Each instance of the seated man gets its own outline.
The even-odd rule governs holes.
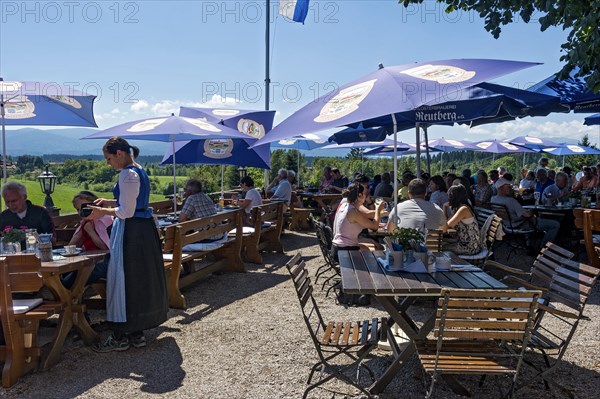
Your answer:
[[[539,169],[536,173],[536,184],[535,191],[541,193],[539,194],[543,193],[545,189],[549,186],[554,184],[554,181],[548,178],[547,170],[545,169]]]
[[[381,182],[377,186],[374,191],[374,197],[382,197],[391,198],[393,195],[393,186],[391,183],[391,178],[390,173],[384,172],[381,176]]]
[[[333,169],[329,166],[325,166],[323,170],[323,177],[321,182],[319,186],[319,191],[322,192],[326,192],[329,188],[333,181],[332,170]]]
[[[554,184],[547,187],[542,194],[543,201],[545,202],[548,198],[552,199],[553,206],[559,202],[564,203],[568,202],[569,198],[570,191],[568,185],[568,175],[564,172],[558,172],[556,175],[556,179]]]
[[[333,168],[332,171],[333,181],[329,187],[329,192],[334,193],[341,193],[347,186],[348,188],[348,179],[342,176],[341,171],[337,168]]]
[[[408,194],[409,200],[400,203],[390,212],[386,230],[390,232],[398,227],[403,228],[414,228],[420,230],[426,238],[428,230],[443,229],[446,223],[446,218],[441,208],[437,205],[426,200],[427,187],[425,183],[422,179],[412,179],[408,185]]]
[[[280,169],[277,175],[274,180],[277,184],[276,184],[274,192],[271,198],[273,200],[283,200],[289,206],[291,199],[292,188],[290,183],[288,179],[288,174],[286,169]]]
[[[27,192],[26,188],[23,184],[12,181],[6,183],[2,188],[2,195],[5,205],[8,209],[4,210],[0,215],[0,231],[4,231],[9,226],[16,229],[28,228],[32,229],[36,229],[38,233],[54,234],[54,225],[51,217],[45,208],[40,206],[34,205],[27,199]],[[21,245],[24,249],[26,244],[22,241]],[[52,240],[55,241],[55,236]]]
[[[547,242],[554,240],[560,227],[559,221],[541,218],[536,218],[531,211],[525,210],[511,194],[512,190],[512,183],[504,178],[501,178],[496,181],[495,186],[497,190],[498,194],[492,197],[491,203],[496,204],[504,205],[509,213],[513,223],[513,227],[518,228],[523,227],[534,228],[537,230],[546,232],[542,240],[541,247],[544,247]],[[502,224],[507,224],[504,220]]]
[[[583,175],[575,185],[573,188],[573,191],[579,191],[583,189],[591,189],[595,188],[598,184],[598,177],[592,174],[592,169],[587,166],[583,168]]]
[[[208,195],[202,192],[202,183],[195,179],[191,179],[186,182],[186,185],[184,191],[184,202],[183,207],[179,216],[179,222],[184,222],[186,221],[216,214],[216,209],[215,204]]]
[[[184,202],[183,207],[179,216],[179,223],[208,216],[217,215],[215,204],[208,195],[202,192],[202,184],[199,180],[191,179],[186,182],[184,193]],[[216,235],[202,241],[205,242],[216,241],[222,239],[223,235]]]

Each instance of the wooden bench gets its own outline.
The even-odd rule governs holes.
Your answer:
[[[167,285],[170,307],[186,309],[186,300],[179,290],[218,270],[241,272],[245,271],[244,265],[241,258],[242,239],[242,210],[236,210],[172,225],[167,227],[164,234],[163,252],[171,256],[165,260],[165,266],[167,273]],[[220,234],[226,234],[232,231],[236,232],[222,242],[223,245],[216,249],[193,252],[183,251],[183,247]],[[181,275],[184,263],[207,257],[209,255],[214,256],[215,261],[198,270],[189,270],[189,273]]]
[[[81,218],[77,213],[72,213],[74,214],[69,214],[58,216],[52,218],[55,230],[56,242],[55,246],[62,246],[67,245],[70,241],[76,230],[79,225]]]
[[[304,230],[310,230],[309,219],[313,210],[314,209],[308,208],[295,208],[292,203],[289,207],[289,213],[290,217],[289,224],[289,229],[293,231]]]
[[[171,199],[168,199],[160,201],[154,202],[149,203],[148,206],[153,208],[153,214],[157,215],[161,215],[172,214],[173,212],[173,200]],[[181,210],[182,206],[178,204],[177,209],[177,211]]]
[[[37,292],[42,286],[42,279],[39,274],[40,266],[40,260],[31,255],[27,257],[21,255],[0,257],[0,286],[2,290],[0,294],[0,313],[4,343],[0,344],[0,359],[4,364],[2,372],[2,386],[7,388],[15,384],[20,376],[37,368],[41,358],[41,349],[38,343],[37,336],[40,320],[46,319],[55,314],[59,314],[62,310],[62,305],[57,302],[42,301],[39,305],[23,312],[15,313],[15,309],[12,294],[20,292]]]
[[[272,202],[272,203],[256,206],[252,208],[251,219],[254,223],[253,232],[244,235],[243,241],[244,249],[244,259],[250,262],[259,264],[263,263],[262,257],[260,253],[261,250],[271,250],[279,253],[283,253],[283,249],[280,238],[283,228],[283,216],[284,206],[283,202]],[[265,222],[271,224],[267,227]]]

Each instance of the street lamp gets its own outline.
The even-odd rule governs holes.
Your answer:
[[[48,166],[46,166],[46,170],[37,177],[40,183],[41,190],[46,196],[44,200],[44,207],[49,210],[53,210],[56,208],[50,195],[54,192],[56,180],[56,176],[51,172],[48,171]]]
[[[238,169],[239,177],[240,181],[240,185],[241,185],[241,181],[247,174],[247,169],[241,166]]]

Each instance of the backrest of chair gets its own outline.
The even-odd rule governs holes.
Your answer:
[[[543,287],[548,287],[557,268],[564,264],[568,260],[574,256],[574,254],[556,244],[549,242],[542,249],[534,261],[531,270],[531,282]]]
[[[595,267],[584,264],[571,260],[565,259],[560,266],[556,268],[555,272],[551,280],[547,297],[552,302],[559,302],[577,311],[582,314],[590,294],[600,275],[600,269]]]
[[[176,224],[169,226],[165,229],[163,244],[163,250],[166,252],[172,252],[177,246],[180,248],[188,244],[195,243],[212,237],[220,234],[224,234],[232,230],[236,229],[236,236],[241,242],[242,236],[242,230],[241,213],[244,210],[235,210],[221,213]]]
[[[173,213],[173,200],[171,199],[165,199],[167,200],[163,200],[149,203],[147,207],[152,207],[153,210],[153,214],[160,215],[164,215],[168,214]],[[178,204],[177,206],[177,210],[180,210],[183,206]]]
[[[491,207],[494,213],[499,217],[500,217],[503,222],[512,229],[514,228],[512,218],[511,220],[510,214],[508,210],[505,205],[501,204],[497,204],[491,203]]]
[[[326,327],[313,295],[313,286],[310,279],[306,265],[300,254],[297,254],[285,265],[292,279],[300,304],[305,322],[316,345],[318,345],[318,340],[317,333],[320,327],[323,331]],[[317,316],[317,326],[313,321],[313,316]]]
[[[494,211],[490,209],[479,207],[474,207],[475,216],[478,224],[480,228],[482,228],[487,220],[490,216],[494,215]]]
[[[583,214],[583,225],[584,239],[587,257],[588,257],[588,263],[596,267],[600,267],[600,258],[596,250],[598,244],[594,243],[594,232],[600,232],[600,210],[586,210]]]
[[[502,219],[496,215],[495,214],[491,214],[492,218],[487,231],[485,244],[488,249],[491,249],[495,242],[498,229],[502,223]]]
[[[255,231],[260,231],[263,222],[269,222],[273,224],[280,232],[283,228],[283,221],[284,203],[280,201],[276,201],[261,205],[256,206],[252,208],[252,215],[251,219],[254,223]]]
[[[428,250],[435,252],[441,252],[442,250],[443,230],[429,230],[426,239],[426,246]]]
[[[523,341],[525,346],[531,332],[533,318],[537,300],[541,295],[541,291],[497,290],[468,290],[444,289],[439,300],[434,332],[435,336],[439,338],[474,339],[490,339]]]
[[[2,287],[10,287],[10,290],[6,290],[14,293],[25,292],[37,292],[43,285],[42,279],[39,273],[40,272],[41,262],[34,254],[20,254],[18,255],[6,255],[0,258],[3,265],[3,284],[0,285]]]
[[[74,214],[69,214],[57,216],[53,216],[52,219],[54,226],[56,230],[67,229],[72,229],[77,228],[82,218],[76,213],[72,213]]]

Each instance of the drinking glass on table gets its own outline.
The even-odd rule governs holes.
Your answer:
[[[539,204],[540,196],[540,192],[535,191],[534,193],[535,205],[536,206],[540,205]]]

